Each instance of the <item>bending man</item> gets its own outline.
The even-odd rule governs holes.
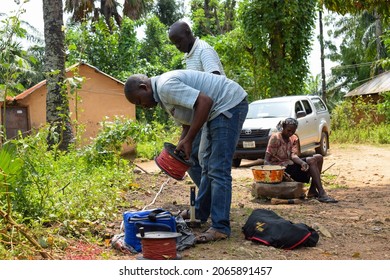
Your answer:
[[[129,102],[147,108],[152,108],[160,104],[177,122],[182,124],[183,129],[182,134],[183,136],[176,147],[176,149],[184,152],[186,160],[190,157],[193,142],[199,130],[203,127],[201,137],[208,141],[201,140],[201,151],[204,151],[201,180],[196,201],[196,216],[201,222],[205,222],[211,215],[211,227],[205,232],[197,236],[197,243],[203,243],[227,238],[231,235],[230,220],[230,212],[232,192],[232,184],[231,169],[233,156],[241,129],[248,110],[247,94],[240,85],[224,76],[214,75],[209,73],[190,70],[175,70],[158,76],[149,78],[144,75],[133,75],[129,77],[125,85],[125,95]]]

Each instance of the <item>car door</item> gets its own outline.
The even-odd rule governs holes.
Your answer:
[[[317,124],[317,116],[315,112],[315,109],[310,101],[306,99],[302,99],[301,102],[306,113],[305,117],[300,118],[299,124],[301,127],[300,134],[301,132],[302,136],[300,135],[298,136],[302,137],[301,142],[301,146],[311,144],[316,142],[317,136],[318,125]]]
[[[301,101],[299,100],[298,99],[295,103],[294,107],[295,113],[295,118],[297,118],[298,122],[298,127],[296,133],[298,135],[301,147],[302,145],[306,145],[308,142],[307,138],[308,132],[308,128],[306,125],[307,121],[305,116],[299,118],[297,117],[297,113],[302,111],[306,113],[306,111]]]

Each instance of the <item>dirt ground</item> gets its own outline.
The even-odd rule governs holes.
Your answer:
[[[241,167],[232,169],[233,181],[233,196],[231,212],[232,236],[226,240],[205,244],[198,244],[177,254],[183,259],[194,260],[249,260],[253,259],[280,260],[390,260],[390,146],[374,146],[360,145],[356,146],[332,145],[328,155],[324,159],[323,184],[329,195],[340,201],[334,204],[321,203],[316,200],[305,200],[303,204],[291,205],[272,205],[268,200],[258,199],[252,196],[253,177],[250,167],[260,163],[256,161],[244,161]],[[263,245],[246,240],[242,232],[242,228],[253,209],[261,208],[273,210],[282,217],[294,223],[304,223],[316,229],[320,236],[319,241],[315,247],[305,247],[293,250],[285,250]],[[159,170],[153,161],[149,162],[137,162],[138,169],[137,182],[142,190],[128,194],[129,210],[139,210],[147,206],[147,209],[162,207],[175,213],[189,207],[189,193],[191,182],[190,178],[179,181],[169,178]],[[126,255],[119,252],[111,252],[111,259],[134,259],[141,255]]]

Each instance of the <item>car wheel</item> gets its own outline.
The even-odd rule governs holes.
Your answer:
[[[237,158],[235,159],[233,159],[233,165],[232,163],[233,167],[239,167],[241,163],[241,159]]]
[[[324,156],[327,154],[328,148],[328,137],[327,133],[323,132],[322,132],[321,136],[320,145],[319,147],[315,149],[316,153],[318,153]]]

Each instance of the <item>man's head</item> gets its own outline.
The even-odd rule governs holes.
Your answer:
[[[175,45],[178,50],[184,53],[188,53],[191,49],[196,39],[193,34],[190,27],[189,26],[186,22],[182,21],[177,21],[170,26],[169,33],[169,38],[171,42]]]
[[[136,105],[139,105],[145,108],[150,108],[154,107],[158,104],[153,97],[153,93],[150,80],[146,75],[140,74],[134,74],[128,78],[125,84],[124,91],[126,97],[129,102]]]
[[[298,121],[294,118],[286,118],[285,120],[281,122],[282,130],[282,135],[288,137],[292,136],[295,133],[298,126]]]

